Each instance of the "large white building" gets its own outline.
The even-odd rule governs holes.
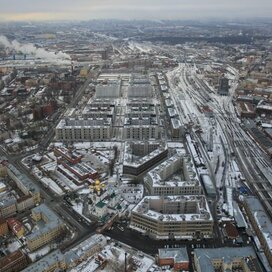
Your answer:
[[[112,134],[112,118],[89,118],[85,119],[81,118],[65,118],[67,119],[62,119],[59,123],[56,128],[56,136],[57,140],[61,140],[66,142],[81,141],[103,140],[110,139]]]
[[[151,97],[152,95],[152,86],[151,86],[149,78],[143,75],[139,75],[133,74],[135,75],[131,75],[130,82],[129,80],[130,85],[128,88],[128,96],[129,98],[142,97]]]
[[[147,235],[155,239],[184,239],[200,237],[204,237],[208,238],[213,236],[213,219],[207,202],[205,196],[202,195],[198,196],[186,195],[188,196],[147,196],[142,199],[140,203],[135,206],[131,213],[130,227],[135,230]]]
[[[160,122],[158,112],[158,102],[156,99],[142,98],[133,99],[129,99],[126,108],[126,112],[124,120],[124,134],[123,132],[124,139],[139,140],[160,139]]]
[[[82,112],[82,116],[85,118],[108,118],[106,117],[114,118],[115,112],[115,103],[111,101],[103,101],[103,102],[99,100],[95,100],[91,103],[88,103],[84,108]]]
[[[103,84],[100,84],[96,86],[96,95],[95,93],[96,98],[118,98],[120,97],[121,89],[121,80],[118,80],[114,81],[107,81]]]
[[[169,158],[147,173],[144,179],[144,182],[147,192],[151,195],[202,195],[202,188],[195,169],[193,164],[189,156],[179,154],[175,154]]]
[[[124,127],[124,137],[125,139],[138,140],[160,139],[160,129],[158,121],[156,117],[147,117],[141,118],[136,117],[132,118],[125,118]]]

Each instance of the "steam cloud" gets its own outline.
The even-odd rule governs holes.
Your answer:
[[[16,52],[20,52],[24,54],[33,55],[37,57],[38,58],[49,60],[69,60],[71,59],[69,55],[60,51],[57,53],[46,51],[45,49],[36,47],[32,44],[30,43],[26,44],[22,44],[15,40],[14,39],[11,43],[5,36],[1,35],[0,36],[0,44],[1,44],[6,48],[15,50]]]

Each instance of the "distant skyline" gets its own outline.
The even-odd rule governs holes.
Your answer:
[[[29,21],[64,20],[80,20],[103,19],[182,19],[198,19],[215,18],[220,19],[253,18],[271,17],[272,11],[272,0],[190,0],[134,0],[136,1],[128,0],[39,0],[0,0],[0,21]]]

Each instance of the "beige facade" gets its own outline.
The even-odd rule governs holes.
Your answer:
[[[17,210],[16,203],[14,202],[12,202],[8,204],[4,206],[2,206],[0,208],[0,216],[6,218],[15,214]]]
[[[28,177],[24,175],[19,171],[14,166],[10,164],[5,164],[7,165],[3,166],[5,170],[1,170],[6,172],[9,178],[11,178],[18,188],[18,189],[25,195],[18,199],[13,199],[11,198],[0,205],[0,216],[7,218],[8,217],[13,215],[17,212],[21,212],[27,209],[31,208],[40,203],[41,199],[39,188],[35,186],[35,185]]]
[[[39,235],[30,239],[27,239],[27,246],[31,252],[47,244],[56,238],[63,230],[63,226],[60,225],[52,229],[47,232],[43,232]]]
[[[213,220],[204,196],[171,196],[166,197],[154,196],[146,197],[132,210],[131,217],[130,227],[138,231],[146,234],[156,239],[166,239],[171,238],[182,239],[192,237],[212,237],[213,233]]]
[[[41,205],[37,207],[32,209],[32,218],[36,225],[38,226],[38,230],[34,230],[31,234],[26,237],[27,239],[27,245],[30,251],[33,251],[47,244],[56,238],[63,232],[64,228],[64,222],[50,209],[44,204],[41,204]]]

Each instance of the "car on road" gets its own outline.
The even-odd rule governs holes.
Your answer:
[[[121,226],[117,226],[120,231],[121,229],[122,233],[124,230],[125,229]]]

